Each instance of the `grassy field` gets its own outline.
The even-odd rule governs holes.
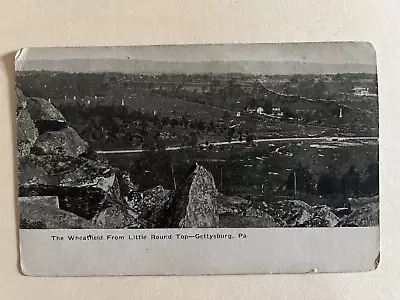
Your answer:
[[[147,165],[147,169],[138,168],[138,162],[145,162],[145,156],[151,154],[107,154],[106,158],[115,166],[129,171],[139,184],[141,189],[145,189],[155,185],[160,184],[169,189],[173,188],[173,175],[177,182],[181,181],[191,165],[197,162],[211,171],[215,179],[216,185],[221,192],[227,195],[233,195],[255,200],[261,199],[266,200],[272,200],[281,196],[290,196],[292,192],[286,191],[286,182],[291,172],[301,165],[310,170],[316,182],[323,173],[333,169],[338,177],[343,176],[352,165],[361,174],[365,173],[368,166],[378,162],[378,146],[376,142],[355,142],[335,142],[325,143],[317,142],[281,143],[262,143],[251,145],[244,144],[215,147],[211,149],[183,149],[176,151],[169,151],[158,159],[154,156],[153,165],[151,163]]]

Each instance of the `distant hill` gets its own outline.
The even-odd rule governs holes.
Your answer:
[[[139,60],[125,59],[67,59],[63,60],[26,60],[18,71],[38,70],[76,72],[107,72],[111,71],[115,72],[130,73],[156,74],[163,73],[184,73],[188,74],[199,73],[212,73],[216,74],[231,73],[258,74],[264,74],[271,75],[278,74],[282,75],[301,74],[324,74],[347,73],[376,73],[376,65],[366,64],[358,64],[354,63],[342,64],[307,63],[295,61],[286,62],[268,61],[218,61],[196,62],[160,61]]]

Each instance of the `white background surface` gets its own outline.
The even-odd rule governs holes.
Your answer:
[[[88,0],[54,1],[46,0],[6,1],[0,0],[0,54],[2,58],[0,66],[0,157],[1,161],[0,180],[2,193],[0,211],[0,299],[141,299],[308,299],[399,299],[400,285],[399,197],[400,151],[397,139],[399,135],[399,95],[400,4],[398,0],[388,1],[369,0],[295,1],[254,1],[250,0],[224,1],[203,0],[199,1],[96,1]],[[226,276],[164,277],[31,278],[22,276],[18,269],[18,249],[16,220],[16,172],[12,134],[15,130],[14,121],[14,108],[11,104],[13,84],[13,55],[18,48],[37,46],[67,46],[202,43],[324,41],[331,40],[360,40],[372,42],[377,49],[380,108],[381,227],[381,265],[375,272],[348,274]]]

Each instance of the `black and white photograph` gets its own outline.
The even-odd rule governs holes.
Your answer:
[[[21,229],[146,229],[169,228],[248,228],[373,227],[379,225],[378,92],[375,51],[369,43],[331,43],[198,45],[71,48],[40,48],[22,49],[16,55],[18,186]]]

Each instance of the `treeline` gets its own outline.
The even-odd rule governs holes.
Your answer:
[[[378,195],[379,191],[379,167],[378,162],[367,166],[366,171],[362,173],[357,170],[355,166],[350,166],[348,170],[343,174],[338,173],[334,166],[329,167],[329,170],[323,173],[318,177],[313,174],[309,169],[301,165],[288,175],[285,188],[293,194],[297,193],[302,194],[306,194],[317,195],[329,198],[336,198],[340,195],[343,199],[347,199],[350,197],[369,197]]]
[[[146,150],[151,149],[161,149],[173,145],[194,147],[198,145],[200,138],[208,135],[225,136],[226,141],[235,138],[251,141],[255,138],[251,125],[245,128],[240,127],[229,127],[229,121],[230,115],[227,111],[223,120],[211,120],[207,122],[190,115],[182,116],[174,115],[170,116],[162,115],[161,111],[152,112],[140,109],[134,109],[128,106],[116,105],[92,105],[78,102],[71,105],[65,103],[61,103],[56,106],[75,130],[96,149],[136,148],[141,147]],[[205,137],[204,142],[208,142]]]

